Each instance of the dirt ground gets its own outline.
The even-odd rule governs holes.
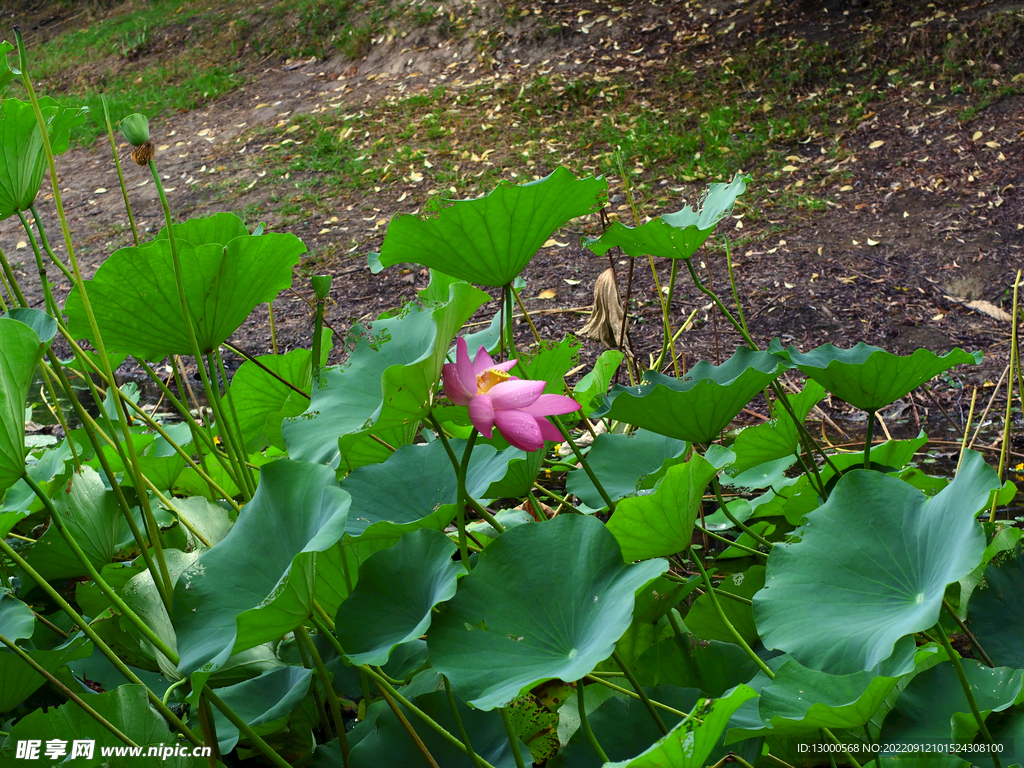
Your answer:
[[[1008,360],[1010,329],[1005,314],[1016,271],[1024,266],[1024,160],[1024,97],[1007,97],[961,124],[956,96],[940,101],[880,97],[868,115],[839,139],[849,153],[842,176],[814,192],[828,203],[825,211],[769,210],[757,221],[727,217],[718,229],[733,241],[738,290],[755,340],[764,343],[776,336],[805,350],[829,341],[844,347],[863,341],[905,354],[917,348],[984,350],[985,362],[964,376],[978,385],[996,381]],[[428,88],[442,79],[494,77],[525,81],[542,62],[556,61],[566,73],[609,69],[617,59],[604,54],[638,41],[653,53],[643,76],[677,63],[688,52],[687,39],[667,33],[667,20],[704,29],[765,22],[744,1],[718,0],[694,16],[694,3],[631,4],[635,25],[622,38],[598,41],[577,29],[539,43],[513,31],[486,68],[455,40],[432,39],[375,49],[366,59],[280,61],[251,72],[246,86],[201,110],[164,116],[151,124],[160,166],[175,214],[181,218],[233,209],[300,236],[308,248],[308,265],[298,273],[294,292],[282,294],[274,304],[281,352],[311,343],[311,313],[306,301],[309,269],[336,275],[327,321],[339,333],[409,299],[427,282],[424,273],[391,269],[373,276],[366,266],[366,253],[378,249],[391,215],[421,207],[426,190],[416,189],[400,203],[393,188],[337,197],[331,214],[288,222],[268,203],[273,193],[288,193],[260,172],[260,132],[300,113],[335,108],[356,110],[369,101]],[[100,139],[92,147],[73,149],[58,160],[62,194],[79,256],[87,273],[131,239],[108,143]],[[580,235],[600,232],[596,216],[555,235],[559,244],[543,249],[526,270],[530,296],[553,287],[558,297],[528,303],[541,334],[556,339],[586,323],[595,279],[610,263],[579,247]],[[672,313],[677,326],[696,309],[695,324],[679,341],[688,363],[726,358],[739,340],[682,275]],[[782,4],[773,21],[811,39],[842,39],[871,11],[871,3]],[[642,361],[660,346],[660,311],[647,263],[636,261],[631,308],[632,346]],[[153,234],[164,223],[154,188],[145,170],[131,164],[124,144],[119,147],[139,228]],[[0,245],[31,286],[34,267],[17,218],[0,222]],[[270,339],[265,310],[259,308],[232,340],[253,355],[269,351]],[[701,274],[725,295],[728,282],[722,250],[718,248],[697,253]],[[792,148],[794,165],[821,163],[825,149],[812,137]],[[550,14],[578,14],[604,5],[575,0],[571,4],[546,3]],[[47,232],[56,246],[62,238],[48,199],[43,206]],[[986,14],[1006,9],[1007,3],[975,2],[960,13]],[[963,393],[956,382],[944,395],[948,408],[966,410]],[[585,341],[581,362],[591,361],[603,350],[599,342]],[[622,287],[629,267],[625,257],[612,258]],[[751,185],[767,185],[769,193],[786,182],[754,178]],[[682,194],[692,204],[701,186],[693,183]],[[524,345],[533,339],[524,323],[516,329]],[[612,208],[621,203],[622,189],[612,184]],[[496,302],[481,310],[481,320],[494,315]],[[242,193],[226,193],[240,182],[249,184]]]

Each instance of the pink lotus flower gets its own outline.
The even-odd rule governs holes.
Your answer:
[[[466,340],[460,337],[457,343],[456,362],[444,364],[442,374],[445,394],[455,404],[468,406],[470,419],[474,427],[487,438],[491,438],[494,425],[511,445],[525,451],[535,451],[541,449],[545,440],[558,441],[562,439],[561,432],[544,417],[569,413],[580,409],[580,405],[570,397],[543,393],[546,381],[522,380],[508,373],[517,360],[496,364],[481,345],[474,361],[470,361]]]

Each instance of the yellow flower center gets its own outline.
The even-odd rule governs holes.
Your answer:
[[[507,372],[493,369],[488,369],[476,377],[477,385],[477,395],[485,394],[494,386],[511,378]]]

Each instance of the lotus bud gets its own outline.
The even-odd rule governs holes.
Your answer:
[[[119,124],[119,130],[122,135],[132,146],[137,148],[142,146],[149,142],[150,138],[148,120],[144,114],[136,113],[128,116],[122,119]]]

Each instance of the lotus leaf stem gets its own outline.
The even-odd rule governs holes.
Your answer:
[[[218,375],[213,355],[209,352],[206,356],[206,370],[202,358],[196,358],[197,367],[209,378],[204,378],[204,385],[208,380],[211,384],[206,390],[225,452],[231,462],[237,466],[237,477],[236,482],[246,501],[251,500],[254,490],[251,476],[246,467],[244,448],[239,445],[224,405],[218,381]],[[228,384],[227,379],[222,378],[226,390]]]
[[[731,252],[729,240],[723,237],[724,249],[725,249],[728,273],[731,288],[740,324],[749,336],[749,330],[745,318],[741,302],[739,298],[736,279],[735,278],[733,261],[731,258]]]
[[[975,635],[967,627],[962,619],[957,615],[956,611],[948,601],[944,598],[942,602],[943,606],[956,623],[986,664],[991,668],[995,668],[995,665],[991,659],[980,644]]]
[[[535,481],[532,488],[544,494],[560,505],[558,509],[556,509],[556,513],[560,511],[561,507],[565,507],[571,512],[575,514],[582,514],[582,512],[573,505],[568,502],[566,498],[559,496],[552,491],[542,486]]]
[[[1017,324],[1019,287],[1021,280],[1022,270],[1018,270],[1014,285],[1013,300],[1011,318],[1011,336],[1009,370],[1007,385],[1007,397],[1002,438],[999,457],[998,476],[1001,483],[1004,479],[1010,440],[1010,432],[1012,421],[1012,412],[1014,377],[1013,370],[1020,367]],[[989,515],[989,523],[994,522],[999,495],[997,491],[993,496],[992,506]],[[1024,392],[1018,392],[1019,397],[1024,399]]]
[[[643,703],[663,735],[667,735],[668,730],[657,711],[638,680],[621,657],[617,650],[612,652],[612,657],[615,662],[620,668]]]
[[[821,731],[826,737],[834,743],[842,747],[842,754],[853,768],[861,768],[859,763],[850,753],[842,742],[827,728],[822,728]]]
[[[28,575],[42,590],[83,632],[129,683],[146,686],[141,679],[132,671],[97,633],[89,623],[25,560],[2,539],[0,539],[0,550]],[[146,687],[150,703],[181,733],[196,746],[203,746],[203,742],[150,690]]]
[[[874,421],[876,411],[872,410],[867,410],[867,416],[866,431],[863,464],[864,469],[870,469],[870,455],[872,444]]]
[[[178,688],[190,682],[189,678],[186,677],[172,683],[165,692],[161,700],[165,705],[168,703],[171,693]]]
[[[609,762],[609,758],[599,743],[590,725],[586,710],[584,690],[585,688],[582,679],[577,685],[576,695],[581,726],[587,739],[591,746],[602,762],[602,764]]]
[[[995,746],[995,742],[981,713],[974,695],[972,687],[966,677],[961,661],[960,655],[953,649],[946,632],[939,621],[935,625],[935,629],[945,650],[951,661],[966,698],[984,739],[990,745]],[[990,756],[996,768],[1002,768],[997,752],[992,749]]]
[[[50,409],[54,415],[66,435],[70,434],[70,428],[59,399],[54,383],[55,375],[45,363],[40,365],[46,385],[55,404]],[[78,453],[74,440],[68,440],[67,444],[72,456],[73,464],[77,473],[82,471],[81,459]]]
[[[746,552],[752,555],[767,559],[768,555],[760,551],[735,542],[725,537],[719,535],[701,526],[696,526],[705,534],[718,541]]]
[[[170,579],[164,582],[160,575],[158,564],[153,558],[153,554],[146,545],[146,540],[138,526],[126,498],[106,455],[102,450],[98,437],[103,431],[82,405],[70,384],[56,355],[49,349],[47,353],[53,372],[57,375],[62,387],[67,395],[80,422],[86,427],[85,432],[107,477],[120,509],[144,560],[153,578],[164,605],[169,609],[171,598]],[[85,380],[96,403],[101,405],[102,401],[91,378],[86,375]],[[108,442],[112,443],[126,467],[128,463],[120,449],[120,445],[107,437]],[[139,497],[148,495],[143,493]]]
[[[762,545],[771,549],[774,545],[766,539],[738,520],[729,510],[723,498],[720,483],[716,474],[712,478],[712,482],[715,493],[716,499],[723,514],[739,529],[748,535]]]
[[[28,209],[32,215],[39,234],[40,243],[51,260],[61,271],[68,280],[74,284],[74,273],[57,257],[52,248],[46,235],[42,220],[34,204],[31,204]]]
[[[500,714],[515,763],[517,768],[525,768],[524,760],[521,752],[517,735],[514,728],[508,710],[508,706],[499,707]]]
[[[40,282],[44,295],[44,300],[47,312],[52,317],[58,317],[58,310],[52,292],[49,280],[47,278],[47,271],[41,253],[31,226],[24,215],[24,212],[19,210],[17,214],[27,234],[36,262]]]
[[[224,702],[217,696],[208,685],[203,688],[203,696],[208,698],[209,702],[219,709],[232,724],[272,763],[280,768],[291,768],[290,764],[286,761],[240,717]]]
[[[93,342],[103,366],[107,382],[114,382],[113,372],[91,304],[77,259],[61,196],[59,178],[57,173],[47,124],[42,112],[28,70],[24,41],[20,28],[15,27],[15,34],[23,83],[35,114],[43,150],[47,160],[54,202],[60,220],[66,248],[74,277],[74,284],[78,287],[83,307],[91,329]],[[165,604],[169,608],[169,576],[163,556],[162,546],[146,493],[141,493],[140,500],[145,521],[151,529],[151,541],[160,569],[154,569],[151,560],[147,558],[147,565],[151,571]],[[141,474],[132,442],[126,411],[122,407],[117,407],[118,420],[128,448],[130,461],[125,462],[126,470],[142,487]],[[162,195],[162,187],[158,182],[158,188]]]
[[[538,345],[542,344],[542,340],[536,327],[529,315],[529,314],[518,292],[513,288],[512,290],[514,298],[529,326]]]
[[[961,442],[957,465],[954,476],[958,473],[962,464],[964,454],[967,447],[967,436],[973,421],[973,417],[975,409],[977,397],[977,386],[974,386],[966,425]]]
[[[198,718],[203,735],[207,744],[211,745],[211,751],[207,758],[207,763],[210,768],[217,768],[219,757],[220,759],[219,741],[217,736],[215,720],[207,698],[201,694],[198,701]]]
[[[312,661],[329,706],[341,749],[344,763],[347,767],[349,755],[349,746],[339,700],[321,656],[315,645],[309,637],[305,628],[301,625],[295,629],[295,636],[305,648]]]
[[[586,676],[590,681],[599,683],[633,699],[640,700],[640,696],[628,689],[614,684],[595,673],[591,673]],[[651,700],[652,705],[657,708],[683,718],[687,718],[688,714],[672,707],[655,700]]]
[[[26,472],[21,477],[30,487],[43,504],[52,521],[67,544],[86,570],[90,577],[105,595],[117,608],[125,618],[129,620],[158,651],[162,653],[174,664],[178,664],[178,655],[129,607],[117,593],[101,576],[73,536],[67,530],[51,499],[32,477]]]
[[[727,617],[722,608],[710,579],[698,555],[691,546],[689,550],[691,558],[696,565],[706,586],[706,592],[720,620],[748,656],[770,679],[774,679],[774,673],[753,650]]]
[[[383,693],[387,693],[399,703],[418,717],[429,727],[436,732],[444,739],[469,757],[465,746],[461,740],[453,735],[424,712],[404,697],[382,676],[367,665],[363,665],[358,668],[365,671]],[[482,757],[478,755],[479,760],[484,768],[495,768]]]
[[[0,642],[7,647],[38,674],[45,678],[48,682],[64,696],[79,707],[117,738],[133,748],[139,746],[132,740],[85,702],[45,668],[39,664],[27,653],[8,638],[0,634]]]
[[[277,355],[278,353],[278,346],[276,332],[276,327],[273,308],[272,302],[267,302],[269,323],[271,338],[271,342],[272,354]]]
[[[467,753],[476,768],[482,768],[481,764],[477,755],[473,748],[468,734],[465,728],[460,714],[458,710],[457,705],[450,682],[446,676],[442,675],[442,679],[444,684],[447,699],[455,721],[457,729],[465,745]]]

